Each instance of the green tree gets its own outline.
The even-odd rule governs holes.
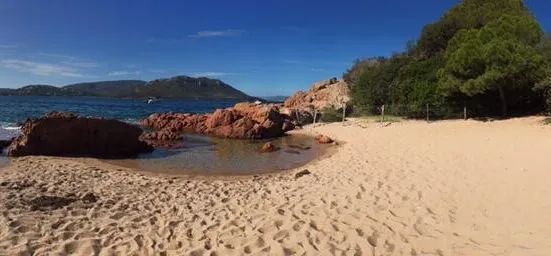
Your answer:
[[[542,29],[522,0],[464,0],[446,12],[437,22],[425,26],[419,39],[407,43],[404,52],[393,53],[390,58],[369,58],[357,61],[343,76],[346,81],[353,84],[351,97],[356,106],[371,108],[384,104],[393,105],[392,110],[397,114],[416,117],[424,113],[426,104],[435,105],[440,111],[444,110],[448,113],[457,113],[459,105],[468,104],[472,112],[484,115],[493,114],[500,109],[503,114],[512,111],[526,113],[541,110],[543,106],[543,94],[547,93],[551,107],[551,42],[549,37],[542,41]]]
[[[526,7],[523,0],[465,0],[455,6],[442,16],[438,22],[427,25],[424,27],[418,43],[419,47],[417,51],[419,57],[424,58],[435,56],[445,51],[450,40],[454,37],[456,33],[463,29],[478,29],[490,22],[499,19],[502,15],[523,16],[531,16],[530,11]]]
[[[370,57],[372,58],[360,59],[355,60],[353,66],[349,69],[343,74],[343,80],[352,85],[354,85],[359,76],[363,70],[380,65],[381,63],[385,62],[386,58],[382,57]]]
[[[439,68],[443,66],[443,57],[436,57],[425,60],[411,60],[399,70],[398,75],[394,80],[390,90],[390,94],[391,102],[399,106],[399,114],[407,116],[421,116],[426,112],[425,107],[427,104],[434,105],[442,105],[442,98],[437,89],[437,72]]]
[[[530,88],[541,79],[544,59],[535,46],[540,42],[543,36],[543,32],[539,24],[530,16],[519,16],[503,15],[502,17],[489,23],[480,29],[474,29],[462,30],[450,41],[445,53],[446,63],[445,67],[439,71],[439,83],[443,92],[449,94],[459,91],[469,96],[497,91],[501,102],[502,114],[507,116],[509,100],[507,96],[507,91]]]
[[[355,85],[352,89],[351,93],[354,104],[366,108],[373,108],[385,104],[392,104],[391,100],[389,97],[389,91],[401,68],[410,61],[410,57],[403,55],[397,55],[390,59],[385,59],[380,61],[379,65],[373,66],[363,69],[356,80]]]
[[[549,32],[541,42],[538,46],[539,49],[542,53],[545,58],[548,62],[551,62],[551,32]]]
[[[536,91],[543,93],[546,99],[546,106],[549,111],[551,111],[551,33],[548,33],[546,37],[543,39],[538,48],[544,57],[547,63],[544,68],[545,70],[544,74],[541,79],[537,84],[535,88]]]

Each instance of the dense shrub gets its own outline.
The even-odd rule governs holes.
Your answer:
[[[334,109],[334,108],[329,107],[322,110],[321,119],[322,122],[330,123],[333,122],[341,122],[343,118],[343,110],[342,108],[338,109]],[[347,106],[345,112],[345,116],[349,116],[352,112],[352,108],[349,106]]]

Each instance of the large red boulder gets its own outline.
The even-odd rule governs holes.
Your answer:
[[[238,119],[238,115],[232,110],[222,109],[218,109],[205,121],[205,125],[207,129],[211,129],[217,127],[223,126],[230,125],[235,121]]]
[[[148,141],[158,140],[167,141],[182,140],[183,136],[178,132],[173,132],[172,130],[168,129],[164,129],[156,132],[147,133],[140,135],[140,139]]]
[[[280,149],[272,143],[271,142],[267,142],[261,147],[260,152],[263,153],[269,153],[274,152]]]
[[[141,140],[145,141],[151,145],[156,148],[161,148],[166,150],[179,149],[184,147],[183,136],[178,132],[173,132],[168,129],[164,129],[160,131],[142,134],[140,137]]]
[[[286,107],[293,107],[302,105],[306,103],[305,101],[306,93],[302,91],[298,91],[298,92],[291,96],[292,97],[287,98],[283,105]]]
[[[323,135],[318,135],[313,138],[321,144],[328,144],[333,143],[333,141],[330,137]]]
[[[95,118],[90,118],[80,117],[71,113],[62,113],[54,112],[39,119],[34,120],[30,120],[23,125],[22,129],[22,134],[13,141],[8,149],[8,155],[14,157],[33,155],[64,156],[82,156],[104,158],[122,158],[135,157],[142,153],[152,152],[153,148],[148,144],[138,139],[143,131],[137,126],[115,120]]]
[[[167,112],[169,113],[156,114],[152,114],[147,118],[140,121],[140,124],[144,127],[156,130],[168,129],[177,131],[192,130],[190,131],[202,132],[206,129],[205,122],[209,116],[200,114],[196,115],[177,113]]]

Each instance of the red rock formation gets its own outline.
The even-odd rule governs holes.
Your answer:
[[[314,122],[314,112],[321,113],[325,108],[342,109],[343,103],[347,103],[350,99],[349,95],[350,91],[350,87],[346,82],[337,80],[336,78],[331,78],[313,84],[310,90],[305,92],[299,91],[287,99],[284,103],[284,107],[281,111],[288,114],[292,120],[300,124],[308,124]]]
[[[168,129],[163,129],[157,132],[145,133],[140,136],[140,139],[147,142],[156,148],[160,148],[169,150],[172,149],[178,149],[184,146],[182,133]]]
[[[163,130],[155,132],[142,134],[140,137],[140,139],[149,141],[154,140],[161,140],[165,141],[182,140],[183,136],[178,132],[172,132],[171,130],[167,129],[163,129]]]
[[[279,113],[279,108],[275,105],[261,105],[246,103],[239,103],[232,107],[225,109],[218,109],[213,114],[201,115],[180,114],[175,113],[154,114],[140,122],[145,127],[157,130],[169,129],[174,132],[189,131],[214,135],[215,136],[236,139],[258,139],[278,137],[283,135],[287,131],[294,129],[294,127],[288,119],[288,116]]]
[[[144,127],[156,130],[169,129],[173,131],[180,131],[189,130],[201,133],[206,130],[205,122],[209,115],[196,115],[177,113],[170,113],[154,114],[145,119],[141,120],[140,124]]]
[[[293,107],[298,106],[305,105],[307,100],[306,99],[306,93],[302,91],[298,91],[284,102],[284,106],[287,107]]]
[[[234,122],[235,122],[238,117],[237,113],[233,110],[222,109],[218,109],[205,121],[205,125],[207,129],[211,129],[222,126],[230,125]]]
[[[77,116],[71,113],[59,113],[55,112],[36,120],[31,120],[25,123],[22,128],[22,134],[13,141],[8,149],[8,155],[14,157],[30,155],[75,156],[84,156],[104,158],[123,158],[134,157],[141,153],[151,152],[154,149],[146,143],[139,140],[142,131],[139,127],[115,120],[95,118],[86,118]]]
[[[266,142],[262,147],[260,150],[261,153],[269,153],[274,152],[280,149],[272,143],[270,142]]]
[[[328,144],[333,142],[333,141],[330,137],[323,135],[318,135],[313,138],[319,142],[319,143],[324,144]]]

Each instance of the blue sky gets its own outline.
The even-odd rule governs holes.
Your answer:
[[[178,75],[203,76],[218,78],[251,95],[289,95],[300,89],[308,89],[313,82],[333,76],[340,77],[356,58],[387,55],[404,48],[407,41],[418,37],[423,25],[436,20],[459,0],[393,0],[377,1],[359,0],[355,1],[257,0],[228,1],[224,0],[183,1],[97,0],[91,1],[57,0],[52,1],[34,0],[0,0],[0,87],[14,88],[29,84],[50,84],[59,86],[71,83],[104,80],[137,79],[147,80]],[[547,31],[551,29],[551,1],[528,0],[527,3]]]

